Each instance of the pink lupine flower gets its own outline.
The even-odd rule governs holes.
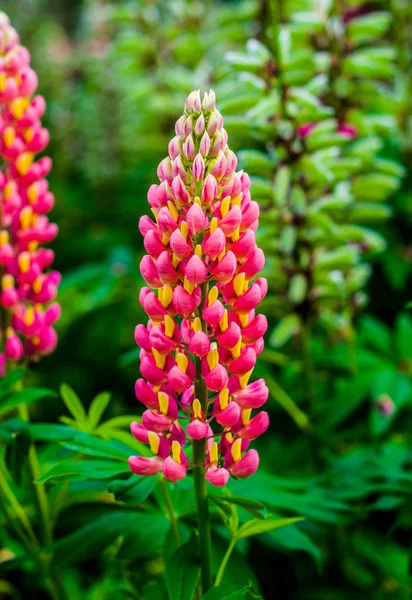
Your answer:
[[[297,128],[297,132],[298,136],[302,138],[306,138],[316,126],[316,123],[306,123]]]
[[[140,301],[149,318],[147,326],[140,324],[135,328],[135,339],[140,348],[140,371],[143,378],[136,380],[135,394],[145,407],[141,424],[132,423],[132,433],[141,442],[150,446],[154,458],[130,457],[130,468],[139,475],[154,475],[160,472],[172,482],[182,479],[194,464],[190,455],[186,455],[185,443],[190,440],[204,448],[203,470],[207,481],[216,486],[225,486],[230,476],[242,478],[252,475],[258,467],[259,457],[255,450],[248,450],[250,442],[263,433],[270,423],[267,412],[256,412],[268,399],[268,389],[262,379],[250,383],[257,356],[263,349],[267,319],[254,311],[267,292],[267,280],[256,277],[264,264],[264,254],[256,245],[255,232],[258,226],[259,206],[250,197],[250,179],[245,173],[236,172],[237,158],[228,147],[222,117],[215,107],[215,96],[212,91],[201,99],[199,92],[192,92],[186,100],[184,113],[175,124],[176,135],[168,145],[169,154],[160,164],[157,172],[160,182],[149,189],[148,200],[155,218],[142,217],[139,226],[147,253],[141,261],[141,272],[148,285],[141,290]]]
[[[346,136],[350,139],[352,139],[356,137],[358,133],[358,131],[356,127],[355,126],[348,123],[340,123],[337,128],[337,132],[342,134]]]
[[[51,242],[57,234],[57,226],[49,221],[46,215],[53,207],[55,198],[48,188],[46,177],[51,168],[51,158],[43,157],[36,161],[35,155],[44,151],[49,141],[49,132],[40,125],[46,106],[42,96],[33,96],[37,87],[37,76],[30,66],[30,54],[19,42],[18,34],[11,26],[7,16],[0,11],[0,210],[0,305],[7,328],[1,331],[2,349],[0,360],[3,376],[5,372],[6,361],[36,360],[54,350],[57,343],[57,334],[52,326],[60,316],[60,306],[54,302],[61,276],[57,271],[45,272],[53,263],[54,253],[38,246]]]

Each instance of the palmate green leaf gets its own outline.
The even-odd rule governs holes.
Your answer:
[[[109,403],[112,395],[108,392],[102,392],[95,397],[92,402],[89,408],[87,420],[88,420],[89,427],[93,430],[96,428],[99,423],[101,418]]]
[[[282,519],[263,521],[259,519],[254,519],[244,524],[238,531],[236,535],[237,539],[242,540],[253,535],[259,535],[263,533],[267,533],[276,529],[280,529],[282,527],[286,527],[295,523],[299,523],[299,521],[303,521],[303,517],[292,517],[289,519]]]
[[[172,557],[167,560],[165,566],[165,576],[167,588],[169,596],[169,600],[192,600],[200,575],[200,559],[198,555],[198,544],[196,536],[193,534],[186,543],[179,547]]]
[[[76,421],[83,422],[86,420],[86,413],[84,408],[78,396],[70,386],[66,384],[62,384],[60,388],[60,392],[64,403]]]
[[[53,390],[42,388],[28,388],[5,395],[0,402],[0,415],[13,409],[22,404],[29,404],[48,397],[55,397],[58,395]]]
[[[244,586],[218,585],[220,586],[214,587],[210,590],[203,596],[202,595],[202,600],[238,600],[247,598],[247,593],[249,589],[250,591],[250,586]]]
[[[115,462],[107,460],[102,461],[94,460],[87,460],[83,461],[67,461],[58,463],[40,477],[35,483],[43,483],[47,481],[60,478],[81,480],[96,479],[108,479],[116,476],[122,473],[130,473],[130,469],[127,462]]]

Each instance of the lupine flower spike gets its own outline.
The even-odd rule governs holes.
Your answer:
[[[0,175],[0,304],[2,314],[1,329],[0,375],[4,377],[7,361],[16,362],[34,360],[53,351],[58,340],[53,325],[60,315],[60,307],[54,301],[61,275],[55,271],[47,272],[54,259],[53,251],[39,246],[53,240],[57,233],[57,226],[49,221],[46,215],[53,207],[54,198],[45,179],[51,168],[51,158],[43,157],[35,162],[35,156],[44,150],[49,140],[49,132],[41,126],[41,118],[45,111],[45,102],[42,96],[34,95],[37,87],[37,77],[30,65],[30,55],[27,49],[19,44],[19,37],[4,13],[0,12],[0,152],[1,156]]]
[[[256,472],[259,461],[257,450],[249,449],[250,441],[262,434],[269,425],[268,413],[251,414],[266,402],[269,390],[262,379],[250,382],[257,357],[263,349],[267,322],[265,316],[256,314],[256,308],[267,292],[266,279],[257,277],[264,264],[264,253],[256,246],[255,233],[258,226],[259,205],[250,198],[250,178],[243,171],[236,172],[237,158],[227,145],[228,136],[212,90],[201,99],[199,91],[194,91],[186,99],[184,114],[176,122],[176,136],[169,142],[169,154],[158,166],[159,184],[149,188],[148,199],[154,218],[142,217],[139,226],[147,253],[140,263],[141,272],[148,285],[141,290],[140,301],[149,318],[147,326],[137,325],[134,338],[140,347],[140,369],[142,377],[135,384],[135,395],[146,407],[141,423],[132,423],[132,435],[152,449],[153,458],[134,456],[129,459],[130,468],[139,475],[153,475],[162,471],[167,480],[176,481],[184,478],[192,463],[185,446],[189,440],[204,440],[204,470],[206,479],[215,486],[225,486],[230,476],[245,478]]]

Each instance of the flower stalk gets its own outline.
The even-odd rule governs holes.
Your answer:
[[[140,263],[141,272],[148,285],[141,290],[140,301],[149,318],[147,326],[136,326],[135,339],[140,348],[140,369],[142,376],[135,384],[136,397],[146,406],[141,423],[132,423],[131,430],[136,439],[150,447],[154,457],[131,456],[129,460],[130,467],[137,475],[154,475],[161,472],[170,482],[177,482],[192,471],[198,519],[199,544],[202,569],[201,591],[205,593],[213,586],[211,537],[207,483],[220,487],[226,485],[230,476],[245,478],[255,473],[259,463],[258,453],[249,447],[251,441],[263,433],[269,425],[269,417],[265,411],[252,413],[263,406],[269,394],[264,380],[250,381],[257,358],[264,348],[263,337],[267,328],[266,316],[256,314],[256,308],[267,292],[266,279],[257,277],[264,264],[264,254],[256,243],[255,233],[258,226],[259,205],[251,199],[249,178],[245,172],[236,172],[237,158],[227,145],[228,137],[212,91],[201,98],[199,91],[194,91],[186,99],[184,112],[175,125],[176,136],[169,143],[169,154],[158,166],[159,184],[149,188],[148,199],[154,218],[142,217],[139,224],[147,254]]]

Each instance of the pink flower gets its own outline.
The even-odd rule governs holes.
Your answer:
[[[136,396],[146,407],[141,424],[132,423],[132,432],[139,441],[150,445],[154,458],[131,457],[130,465],[134,472],[152,474],[160,472],[173,483],[183,478],[192,466],[182,449],[187,441],[207,440],[203,466],[206,480],[216,486],[225,486],[230,476],[247,477],[256,471],[259,460],[256,450],[248,450],[249,443],[267,429],[270,421],[266,412],[253,413],[267,401],[268,391],[263,379],[249,383],[257,357],[263,348],[267,322],[263,315],[255,314],[255,310],[268,291],[266,279],[255,279],[264,264],[264,254],[256,244],[255,231],[258,225],[259,207],[250,197],[250,180],[246,173],[236,173],[237,158],[228,147],[222,117],[216,108],[213,91],[201,98],[197,90],[187,97],[184,113],[175,124],[176,135],[169,144],[169,156],[161,162],[157,172],[161,183],[150,188],[147,198],[155,218],[142,217],[139,224],[147,254],[141,261],[141,272],[149,287],[140,292],[140,301],[149,318],[147,326],[137,325],[134,338],[140,347],[140,369],[143,379],[138,379],[135,386]]]
[[[337,128],[337,131],[351,139],[355,138],[357,136],[358,132],[357,128],[355,126],[348,123],[340,123]]]
[[[54,206],[54,197],[48,188],[46,177],[51,168],[51,158],[43,157],[36,161],[35,156],[46,148],[49,141],[49,132],[40,125],[47,104],[41,96],[33,96],[37,87],[37,77],[30,65],[30,54],[19,42],[19,37],[4,13],[0,13],[0,214],[0,263],[2,270],[0,297],[1,308],[7,313],[7,320],[12,326],[0,334],[4,341],[4,353],[0,357],[6,373],[7,361],[36,360],[52,352],[57,345],[57,334],[52,326],[60,315],[60,306],[54,302],[61,277],[58,272],[47,272],[54,259],[53,251],[39,247],[52,241],[57,236],[57,226],[49,221],[46,215]]]

